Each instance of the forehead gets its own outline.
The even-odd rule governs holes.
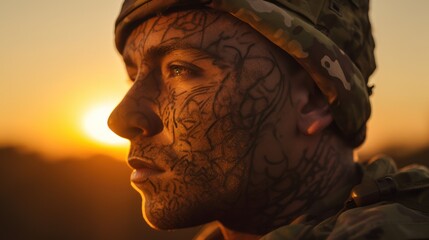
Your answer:
[[[141,54],[146,52],[151,48],[155,46],[166,46],[181,47],[183,46],[201,49],[204,49],[209,52],[217,53],[220,49],[216,49],[221,41],[223,45],[227,44],[232,45],[242,42],[269,42],[253,29],[244,23],[227,13],[209,9],[193,9],[182,11],[174,12],[150,18],[135,28],[127,39],[123,54],[125,58],[130,55],[135,55],[137,51]]]

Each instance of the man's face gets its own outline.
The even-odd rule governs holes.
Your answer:
[[[211,220],[232,218],[260,211],[276,211],[266,209],[275,200],[276,194],[291,193],[290,200],[295,198],[297,176],[288,173],[293,166],[287,155],[289,143],[295,132],[295,120],[290,101],[287,60],[279,50],[248,26],[228,15],[207,10],[189,10],[152,18],[135,29],[128,39],[123,53],[128,72],[134,84],[110,117],[109,124],[116,133],[131,140],[129,164],[136,169],[132,175],[133,186],[142,193],[144,217],[155,228],[167,229],[197,225]],[[287,201],[276,206],[286,208]],[[275,187],[275,191],[267,191],[271,187]]]

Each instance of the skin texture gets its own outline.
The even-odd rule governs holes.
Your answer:
[[[127,42],[123,55],[133,85],[123,100],[113,112],[109,120],[109,125],[114,132],[131,140],[130,159],[138,158],[161,169],[159,173],[149,176],[145,181],[133,186],[142,194],[143,202],[142,210],[146,221],[156,229],[171,229],[193,226],[216,220],[224,225],[223,233],[229,239],[240,239],[240,233],[246,233],[246,239],[266,233],[278,227],[289,223],[298,216],[305,213],[314,201],[327,195],[347,181],[353,168],[351,150],[346,148],[338,138],[327,129],[332,120],[326,103],[309,78],[291,58],[245,24],[224,13],[198,9],[171,13],[149,19],[134,29]]]

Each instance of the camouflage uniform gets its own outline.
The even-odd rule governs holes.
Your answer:
[[[312,77],[328,101],[336,124],[344,136],[357,136],[361,143],[365,137],[367,121],[371,112],[369,97],[372,88],[368,86],[368,79],[376,68],[373,50],[375,46],[368,17],[369,0],[275,0],[270,1],[258,0],[125,0],[120,14],[116,22],[115,37],[117,49],[122,53],[126,39],[135,26],[143,21],[164,11],[186,6],[191,8],[204,6],[230,13],[250,26],[293,57]],[[335,195],[318,201],[310,210],[309,214],[298,218],[290,224],[280,228],[264,236],[263,240],[293,239],[429,239],[429,170],[415,166],[398,172],[393,162],[387,158],[381,158],[366,165],[358,165],[363,175],[362,184],[355,186],[350,198],[349,186]],[[222,239],[219,229],[211,224],[195,239]],[[342,205],[347,198],[346,207]]]
[[[407,167],[398,171],[394,162],[389,157],[379,157],[364,165],[358,165],[362,172],[362,183],[354,187],[351,194],[346,191],[338,191],[336,195],[327,197],[316,202],[307,215],[300,216],[290,224],[279,228],[263,236],[260,240],[275,240],[300,239],[304,240],[327,239],[333,240],[354,239],[378,239],[382,240],[399,239],[429,239],[429,169],[419,166]],[[194,240],[215,240],[224,239],[215,223],[211,223]],[[348,194],[350,198],[346,201]]]

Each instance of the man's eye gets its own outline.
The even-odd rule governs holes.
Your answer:
[[[178,62],[176,61],[169,64],[167,64],[165,69],[163,73],[166,78],[181,78],[190,79],[195,78],[201,75],[202,71],[202,69],[192,64],[184,62]]]
[[[183,66],[177,65],[170,65],[169,68],[169,77],[184,77],[189,75],[192,74],[192,71],[189,69]]]

